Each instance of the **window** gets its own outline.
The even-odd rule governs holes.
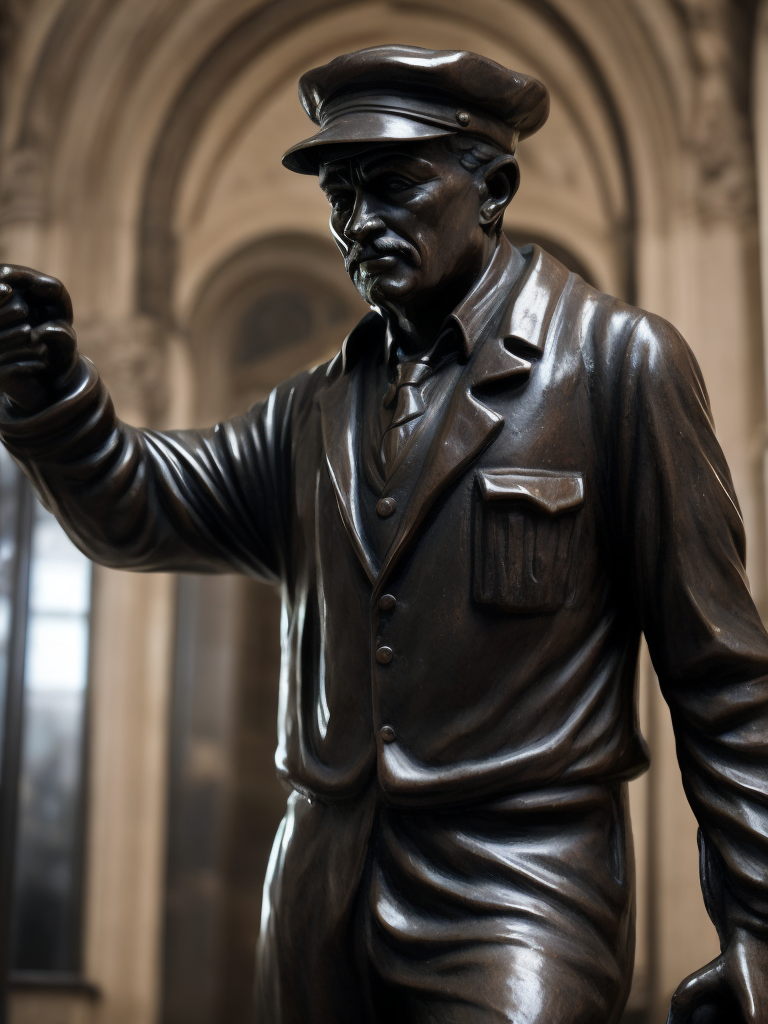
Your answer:
[[[23,712],[18,780],[18,803],[10,949],[11,964],[14,971],[72,974],[80,969],[80,933],[88,662],[92,567],[90,561],[76,549],[54,518],[31,496],[29,484],[4,450],[0,449],[0,691],[7,696],[21,679]],[[14,648],[21,652],[14,660]]]

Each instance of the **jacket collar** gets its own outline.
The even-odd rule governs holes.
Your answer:
[[[489,445],[501,430],[505,419],[483,400],[483,386],[516,376],[528,376],[532,367],[529,357],[543,353],[554,313],[569,276],[567,269],[537,246],[527,246],[518,252],[503,238],[487,274],[452,314],[460,326],[469,352],[466,366],[432,440],[424,468],[402,516],[400,528],[379,572],[364,534],[357,483],[357,439],[362,411],[358,403],[359,377],[351,372],[363,345],[383,344],[387,328],[379,313],[368,313],[348,337],[341,351],[328,367],[329,385],[321,397],[322,425],[327,460],[343,519],[354,546],[370,579],[380,588],[438,496]]]
[[[539,355],[543,354],[547,336],[561,294],[568,280],[569,272],[562,264],[536,245],[530,244],[517,251],[526,266],[508,297],[500,318],[497,334],[500,339],[514,339],[536,351]]]
[[[531,246],[519,252],[502,235],[486,271],[443,323],[439,336],[448,331],[454,331],[459,335],[465,358],[469,358],[494,321],[501,327],[503,337],[517,332],[513,330],[504,333],[507,326],[535,333],[534,348],[543,325],[518,318],[519,322],[510,317],[508,306],[514,306],[514,299],[510,303],[510,288],[518,277],[525,274],[528,262],[526,255]],[[391,344],[385,319],[378,311],[373,310],[362,318],[346,338],[339,353],[329,364],[327,372],[329,379],[334,380],[340,373],[349,373],[364,350],[383,344]]]
[[[481,278],[448,318],[443,329],[453,327],[461,336],[466,357],[471,356],[494,322],[499,323],[499,316],[509,301],[510,290],[525,268],[525,258],[502,236],[498,243],[492,260]]]

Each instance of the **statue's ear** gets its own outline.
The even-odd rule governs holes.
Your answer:
[[[515,155],[503,154],[490,161],[478,170],[481,201],[480,212],[480,224],[484,227],[491,228],[497,225],[506,208],[515,196],[520,183],[520,171]]]

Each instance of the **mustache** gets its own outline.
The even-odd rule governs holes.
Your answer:
[[[421,266],[421,258],[417,250],[403,239],[382,237],[365,244],[355,243],[345,257],[344,261],[347,272],[351,273],[361,262],[389,255],[399,255],[407,262],[417,268]]]

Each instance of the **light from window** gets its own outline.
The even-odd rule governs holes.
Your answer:
[[[24,721],[16,863],[14,949],[13,963],[15,970],[73,972],[79,968],[84,759],[92,564],[73,545],[52,515],[35,502],[32,528],[29,599],[24,674]]]

